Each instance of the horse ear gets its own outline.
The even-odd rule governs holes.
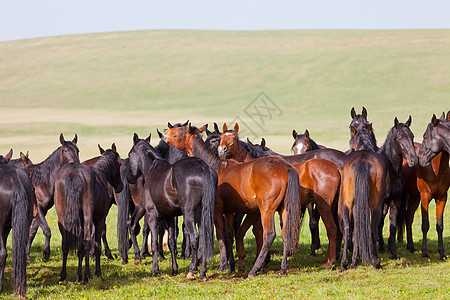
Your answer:
[[[160,133],[158,127],[157,129],[157,133],[160,139],[161,138],[163,137],[163,136],[161,132]]]
[[[235,123],[234,130],[237,134],[239,131],[239,127],[238,123]]]
[[[450,121],[450,112],[449,110],[446,117],[446,121]]]
[[[412,118],[410,114],[409,117],[405,124],[406,125],[409,127],[410,127],[412,122]]]
[[[356,115],[356,112],[354,108],[355,107],[352,107],[351,112],[351,117],[353,120]]]
[[[363,117],[367,119],[367,111],[365,107],[363,107],[362,110],[362,115],[365,116]]]
[[[101,156],[102,155],[105,153],[105,151],[100,145],[99,143],[98,146]]]
[[[295,129],[292,131],[292,135],[295,141],[298,137],[298,134]]]
[[[167,123],[169,129],[173,128],[173,125],[170,124],[170,122]]]
[[[217,123],[214,122],[214,127],[215,133],[220,133],[220,131],[218,127]]]
[[[253,144],[249,139],[247,136],[247,143],[251,144],[252,146]]]
[[[355,133],[357,133],[355,128],[351,125],[350,128],[352,137],[353,136],[357,134]]]
[[[203,125],[203,126],[199,128],[199,131],[202,133],[206,131],[208,127],[208,124],[207,124]]]
[[[30,157],[29,156],[29,151],[27,149],[26,158]]]
[[[309,131],[306,129],[304,133],[305,139],[306,137],[309,141],[310,138]]]
[[[72,141],[74,144],[78,144],[77,143],[78,138],[76,132]]]
[[[136,145],[138,143],[139,139],[138,135],[135,133],[134,132],[133,141],[134,145]]]
[[[13,153],[13,149],[12,149],[7,153],[9,154],[6,154],[4,158],[5,158],[6,162],[9,162],[11,160]]]
[[[431,121],[432,125],[435,126],[438,124],[438,120],[435,114],[433,114]]]
[[[23,162],[26,162],[27,155],[26,157],[25,154],[22,152],[20,152],[20,157]]]
[[[229,131],[228,130],[228,128],[226,123],[224,123],[223,126],[223,132]]]
[[[395,117],[394,122],[394,126],[397,130],[399,122],[397,117]]]
[[[117,153],[117,149],[115,143],[113,143],[111,147],[111,150],[114,152],[112,153]]]
[[[186,127],[189,122],[189,120],[188,120],[182,125],[184,127],[185,125]]]
[[[264,138],[262,138],[261,142],[261,146],[264,150],[266,146],[266,142]]]
[[[65,140],[63,135],[61,132],[60,137],[60,143],[63,145],[65,142]]]
[[[208,137],[209,136],[213,133],[209,130],[208,131],[208,128],[206,128],[206,130],[207,131],[205,131]]]
[[[373,132],[373,125],[372,127],[373,123],[370,123],[368,128],[368,132],[371,133]]]
[[[445,112],[442,112],[442,114],[440,118],[438,119],[442,120],[445,120]]]
[[[145,140],[145,142],[146,140],[149,144],[151,140],[151,132],[149,135]]]

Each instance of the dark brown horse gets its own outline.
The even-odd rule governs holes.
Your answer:
[[[101,277],[100,259],[101,245],[101,236],[104,230],[106,217],[110,207],[111,198],[108,192],[108,183],[114,187],[115,192],[119,192],[124,188],[120,176],[120,168],[121,160],[114,143],[111,148],[105,151],[99,146],[101,157],[92,167],[76,162],[63,165],[55,174],[55,190],[54,197],[55,207],[58,217],[58,223],[62,238],[63,263],[61,273],[61,282],[67,278],[66,264],[69,249],[77,249],[78,255],[77,283],[82,281],[82,262],[85,258],[85,269],[83,282],[87,283],[91,276],[89,266],[89,255],[93,241],[96,262],[95,275]]]
[[[169,245],[172,257],[172,274],[178,274],[178,266],[176,260],[177,253],[175,235],[175,216],[183,215],[186,231],[189,236],[192,260],[187,278],[192,279],[197,268],[198,260],[197,255],[200,248],[202,263],[200,275],[201,279],[206,278],[206,261],[212,256],[214,251],[213,224],[214,210],[217,194],[217,175],[214,170],[199,158],[188,157],[177,161],[172,165],[159,154],[146,140],[140,139],[134,134],[134,147],[129,152],[130,165],[129,182],[133,184],[138,177],[144,176],[144,188],[142,196],[143,206],[147,215],[152,238],[152,253],[153,259],[152,276],[156,275],[159,269],[158,264],[157,243],[157,222],[166,218],[168,224],[169,234]],[[201,214],[201,220],[198,231],[195,224],[195,214]],[[139,220],[135,218],[130,221],[134,223]],[[134,224],[130,224],[132,229]]]
[[[25,171],[14,165],[8,164],[12,155],[12,151],[4,157],[0,155],[0,294],[3,286],[3,279],[7,255],[6,243],[10,231],[13,230],[12,264],[13,280],[12,278],[14,294],[25,299],[27,290],[26,281],[26,268],[27,264],[26,253],[26,245],[28,240],[29,228],[32,218],[33,194],[31,181]]]
[[[54,151],[47,159],[40,163],[35,165],[30,165],[26,170],[29,175],[30,175],[34,190],[35,201],[34,212],[34,218],[31,224],[30,233],[27,249],[27,255],[29,256],[32,242],[37,232],[39,226],[42,228],[45,240],[43,255],[43,260],[46,261],[49,259],[50,251],[50,246],[51,232],[45,217],[48,210],[53,206],[54,202],[53,196],[54,194],[54,186],[55,174],[62,165],[69,163],[79,163],[78,148],[76,145],[77,141],[77,134],[72,141],[66,141],[61,133],[60,138],[61,146]]]
[[[323,159],[313,159],[305,162],[293,165],[299,174],[300,194],[300,205],[303,208],[314,202],[317,206],[320,214],[324,216],[323,218],[329,240],[329,245],[326,257],[322,267],[331,267],[336,259],[336,249],[337,227],[334,216],[337,207],[341,175],[340,169],[333,162]],[[221,136],[219,149],[223,150],[218,152],[221,156],[239,161],[244,157],[248,157],[249,153],[240,146],[237,126],[235,126],[234,131],[226,131]],[[238,245],[243,245],[243,238],[250,225],[245,220],[238,233],[237,240],[240,240]],[[244,251],[243,246],[239,250],[239,268],[243,266]]]
[[[279,208],[282,212],[284,226],[282,230],[284,248],[281,266],[281,273],[285,274],[287,270],[287,256],[294,253],[298,244],[300,218],[299,191],[298,175],[295,169],[282,159],[275,157],[262,158],[245,163],[239,163],[233,160],[220,160],[215,153],[211,153],[201,137],[199,129],[188,125],[187,127],[171,128],[164,132],[165,140],[191,156],[196,156],[205,160],[218,172],[219,180],[218,198],[215,210],[215,222],[221,256],[221,269],[229,258],[230,264],[230,271],[234,271],[234,259],[232,253],[233,212],[255,213],[260,212],[263,230],[263,246],[248,277],[254,277],[263,266],[271,245],[276,235],[274,219],[274,214]],[[225,213],[225,222],[222,218]]]
[[[375,152],[375,148],[370,133],[364,129],[357,132],[355,131],[352,139],[355,144],[353,148],[355,151],[349,154],[345,162],[343,171],[340,198],[338,207],[339,223],[343,234],[344,244],[343,255],[341,263],[341,271],[345,270],[348,265],[347,253],[352,231],[353,233],[353,254],[351,268],[356,267],[358,258],[361,258],[362,264],[367,265],[371,262],[374,267],[381,268],[376,246],[378,234],[378,228],[382,215],[383,204],[387,194],[387,187],[389,184],[388,164],[386,159],[381,155]]]

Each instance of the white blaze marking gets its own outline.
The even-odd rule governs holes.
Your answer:
[[[304,147],[304,144],[303,143],[299,143],[295,148],[295,154],[301,154]]]

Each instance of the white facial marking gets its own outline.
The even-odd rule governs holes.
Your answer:
[[[294,149],[295,149],[295,152],[294,150],[295,154],[301,154],[304,147],[304,144],[303,143],[299,143],[299,145],[298,143]]]

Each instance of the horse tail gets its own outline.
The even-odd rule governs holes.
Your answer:
[[[121,168],[121,178],[124,187],[122,191],[116,195],[117,201],[118,217],[117,226],[118,244],[119,254],[122,259],[122,264],[126,264],[128,261],[129,239],[128,223],[129,217],[129,207],[131,199],[131,196],[127,179],[127,172],[122,170],[128,170]]]
[[[65,214],[63,220],[64,229],[65,233],[65,244],[68,249],[76,249],[81,241],[83,237],[83,225],[82,227],[83,214],[81,202],[81,197],[82,193],[83,185],[82,179],[78,176],[71,174],[65,179]]]
[[[202,255],[204,259],[210,259],[214,254],[214,211],[216,203],[217,197],[218,176],[216,172],[209,168],[209,169],[205,178],[205,183],[202,190],[202,213],[201,220],[200,243],[202,251]]]
[[[13,241],[13,250],[12,248],[13,256],[12,260],[13,276],[13,286],[14,294],[25,298],[27,288],[26,281],[26,273],[27,259],[26,251],[29,234],[29,229],[32,217],[33,200],[31,182],[29,182],[28,189],[25,185],[19,184],[20,190],[14,194],[13,198],[12,217]]]
[[[353,241],[357,245],[361,260],[363,265],[367,265],[370,264],[372,239],[371,235],[370,222],[370,167],[366,160],[360,160],[355,163],[354,175],[355,179],[355,196],[353,212],[354,218],[354,236],[356,240]]]
[[[293,256],[295,252],[298,247],[300,229],[304,214],[305,209],[301,210],[300,199],[300,192],[299,177],[297,171],[292,167],[287,168],[288,176],[288,180],[286,192],[284,200],[285,208],[287,212],[287,218],[285,226],[285,235],[287,251],[287,256]]]

